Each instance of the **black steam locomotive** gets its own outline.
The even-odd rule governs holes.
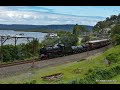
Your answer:
[[[85,44],[78,46],[70,46],[62,44],[57,44],[54,46],[48,46],[40,49],[40,59],[43,60],[44,60],[52,58],[60,57],[69,55],[74,54],[80,53],[96,49],[106,46],[110,44],[110,40],[108,39],[101,39],[103,40],[98,40],[90,41]]]

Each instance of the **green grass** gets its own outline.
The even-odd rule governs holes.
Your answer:
[[[120,75],[118,75],[112,78],[111,79],[111,80],[115,80],[114,84],[120,84]]]
[[[22,83],[29,82],[33,80],[36,80],[36,83],[41,84],[51,84],[56,83],[54,84],[61,83],[68,83],[68,81],[78,78],[82,78],[85,77],[88,72],[88,70],[96,68],[96,67],[101,68],[109,68],[114,65],[117,63],[114,63],[110,66],[108,65],[104,62],[104,58],[109,54],[111,53],[120,52],[120,45],[118,46],[116,46],[108,50],[102,54],[97,54],[88,58],[87,59],[87,60],[82,61],[78,62],[74,62],[65,64],[52,67],[48,67],[41,69],[35,70],[31,70],[31,71],[33,74],[26,73],[20,74],[13,76],[5,78],[0,79],[0,83]],[[59,81],[44,81],[41,77],[48,75],[55,74],[57,73],[63,73],[63,78]],[[110,79],[115,79],[115,78],[120,80],[119,76],[119,74],[117,78],[117,76],[113,78]],[[79,69],[79,73],[77,73],[73,72],[77,69]],[[116,64],[120,64],[120,62],[119,62]]]

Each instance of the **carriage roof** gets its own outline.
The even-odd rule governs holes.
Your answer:
[[[87,43],[94,43],[106,41],[109,39],[101,39],[103,40],[98,40],[90,41]]]

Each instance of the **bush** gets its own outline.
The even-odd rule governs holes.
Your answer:
[[[16,46],[12,45],[6,45],[2,46],[2,49],[0,46],[0,59],[2,55],[3,57],[3,62],[7,62],[17,60],[23,60],[27,58],[34,57],[32,56],[37,56],[38,55],[38,51],[39,47],[38,48],[39,42],[37,40],[37,39],[34,40],[26,44],[21,44]],[[34,48],[33,46],[34,43]]]
[[[106,58],[108,60],[112,63],[114,63],[118,62],[119,59],[118,58],[120,55],[120,53],[111,53],[107,55]]]
[[[70,81],[71,83],[69,84],[97,84],[96,80],[104,80],[114,77],[112,76],[117,76],[115,75],[120,74],[120,65],[117,65],[110,68],[106,69],[98,68],[94,68],[96,69],[92,70],[92,73],[91,71],[90,69],[91,74],[90,72],[89,74],[89,71],[87,75],[85,76],[87,77],[77,79]]]
[[[47,38],[41,42],[43,45],[44,46],[52,45],[53,46],[58,43],[61,43],[67,45],[71,45],[69,46],[73,45],[74,46],[75,44],[76,46],[79,40],[77,36],[69,32],[59,32],[57,33],[59,37],[60,38]]]
[[[87,36],[83,37],[83,39],[81,41],[81,43],[84,43],[90,40],[90,37],[88,36]]]

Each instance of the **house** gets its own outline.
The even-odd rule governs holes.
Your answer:
[[[44,37],[49,38],[58,38],[60,37],[56,34],[58,33],[49,33]]]
[[[57,33],[49,33],[49,36],[53,38],[56,37],[57,37]]]

